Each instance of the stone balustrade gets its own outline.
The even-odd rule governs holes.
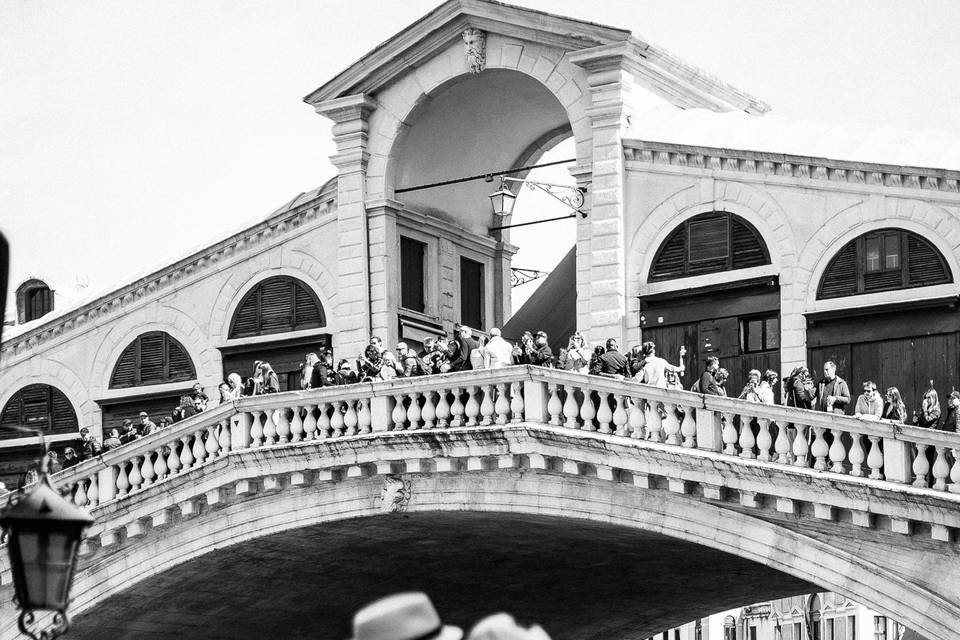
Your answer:
[[[153,484],[237,451],[265,447],[296,445],[339,438],[368,437],[379,432],[484,427],[522,423],[591,432],[642,447],[654,443],[686,449],[698,449],[766,465],[811,468],[816,471],[960,494],[960,435],[889,423],[652,387],[632,382],[527,366],[375,382],[246,398],[205,412],[57,474],[56,482],[70,492],[77,505],[90,507],[123,498]]]

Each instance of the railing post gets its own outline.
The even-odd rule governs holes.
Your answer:
[[[890,437],[883,437],[883,473],[887,481],[905,484],[911,484],[913,480],[912,457],[912,443]]]
[[[370,412],[371,428],[373,432],[381,432],[388,431],[393,423],[392,415],[393,409],[393,399],[390,395],[372,396],[370,403]]]
[[[550,419],[547,409],[547,404],[549,397],[547,390],[547,386],[545,382],[534,380],[528,380],[524,382],[523,389],[525,420],[531,422],[543,424],[548,424]]]
[[[116,497],[117,489],[116,483],[117,479],[117,469],[115,465],[110,465],[98,472],[98,492],[99,494],[98,503],[104,503],[114,499]]]
[[[251,412],[240,410],[233,421],[231,419],[231,450],[235,451],[247,449],[250,446],[251,438],[250,434],[253,420],[253,415]]]
[[[721,421],[719,413],[702,407],[696,409],[696,444],[698,449],[721,452],[723,448],[722,431]]]

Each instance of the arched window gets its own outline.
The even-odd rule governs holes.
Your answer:
[[[239,338],[288,332],[322,327],[326,324],[324,311],[318,299],[311,289],[301,281],[287,276],[279,276],[266,279],[258,284],[243,298],[232,319],[228,338]]]
[[[194,365],[183,346],[175,339],[164,332],[157,331],[141,334],[123,351],[115,366],[111,377],[110,388],[123,388],[191,380],[196,377]]]
[[[818,299],[833,298],[931,285],[950,283],[954,280],[942,254],[930,243],[919,235],[901,229],[886,228],[864,234],[847,243],[830,261],[819,284]]]
[[[760,235],[752,225],[742,218],[728,212],[716,211],[695,216],[674,229],[658,250],[649,277],[650,282],[747,268],[770,264],[769,252]]]
[[[32,277],[17,288],[16,295],[19,323],[26,323],[41,317],[54,310],[54,293],[44,281]]]
[[[24,433],[5,428],[18,426],[36,429],[45,433],[72,433],[78,431],[78,422],[76,414],[70,402],[60,390],[48,384],[33,384],[24,387],[15,393],[8,401],[0,414],[0,438],[16,438],[25,437]]]

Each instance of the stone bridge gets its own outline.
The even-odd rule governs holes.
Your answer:
[[[954,640],[960,615],[960,459],[960,435],[753,403],[533,367],[512,367],[249,398],[213,409],[57,475],[56,482],[97,518],[84,544],[73,591],[74,638],[345,638],[353,611],[371,599],[402,589],[426,589],[449,621],[466,626],[484,614],[506,609],[522,620],[541,622],[557,639],[640,638],[693,618],[747,603],[818,590],[832,590],[905,623],[934,640]],[[10,574],[5,553],[0,568],[0,638],[16,638]]]

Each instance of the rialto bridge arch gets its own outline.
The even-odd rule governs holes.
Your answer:
[[[417,383],[454,399],[460,392],[513,395],[509,405],[467,402],[466,414],[477,426],[427,428],[419,421],[437,416],[386,402],[403,398],[411,383],[380,383],[327,392],[291,393],[220,407],[60,475],[78,502],[99,501],[74,589],[77,638],[95,637],[119,618],[161,638],[189,632],[192,637],[249,637],[265,624],[301,637],[331,637],[341,632],[355,607],[387,590],[416,587],[432,591],[464,624],[487,612],[475,607],[477,589],[514,596],[514,614],[563,627],[570,637],[590,637],[606,619],[612,637],[640,638],[696,616],[739,604],[817,590],[833,590],[901,621],[936,640],[950,639],[960,606],[950,589],[960,578],[960,554],[955,543],[957,497],[952,493],[794,466],[711,450],[709,428],[699,432],[693,447],[684,447],[656,439],[644,440],[584,430],[598,418],[600,431],[610,431],[609,416],[557,410],[553,395],[587,381],[575,375],[521,368],[509,371],[448,375]],[[690,392],[642,391],[651,401],[682,402],[705,424],[713,413]],[[308,425],[289,416],[321,405],[330,420]],[[601,393],[636,393],[636,385],[589,381]],[[895,442],[885,440],[887,477],[896,476]],[[0,577],[9,598],[9,570],[3,569]],[[293,435],[326,437],[280,443]],[[804,414],[793,419],[844,421]],[[571,580],[550,580],[559,572],[571,573]],[[750,441],[744,431],[739,441],[746,453]],[[710,401],[740,406],[736,399]],[[180,461],[168,457],[171,443]]]

